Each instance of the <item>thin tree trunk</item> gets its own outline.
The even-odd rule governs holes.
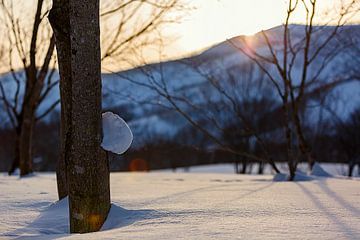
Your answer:
[[[265,163],[263,162],[259,162],[258,167],[258,174],[260,175],[264,174]]]
[[[280,171],[277,167],[275,163],[275,162],[272,157],[270,157],[268,163],[269,161],[269,163],[273,169],[276,173],[280,173]]]
[[[8,175],[10,175],[14,174],[15,170],[20,167],[20,154],[19,145],[21,130],[21,124],[19,124],[16,128],[16,136],[14,150],[14,157],[10,168],[8,172]]]
[[[351,162],[349,162],[348,167],[348,177],[352,177],[354,168],[355,168],[355,163]]]
[[[243,157],[242,160],[242,167],[241,174],[246,174],[247,166],[247,159]]]
[[[24,176],[29,174],[33,172],[32,165],[32,138],[35,121],[34,114],[35,116],[34,110],[30,108],[31,109],[26,109],[23,116],[23,120],[21,128],[21,132],[19,142],[19,149],[20,171],[20,176]]]
[[[289,125],[289,109],[288,111],[286,96],[285,96],[283,100],[283,105],[284,121],[285,125],[284,126],[285,135],[286,143],[287,161],[289,170],[290,178],[289,176],[289,181],[293,181],[295,177],[296,165],[296,163],[294,157],[292,146],[292,133],[291,129]]]
[[[27,79],[22,109],[21,122],[21,127],[19,143],[19,151],[20,171],[20,175],[23,176],[32,173],[32,140],[36,119],[36,110],[39,104],[42,88],[43,90],[44,81],[46,74],[48,70],[49,63],[54,49],[54,39],[52,38],[48,49],[46,58],[45,58],[43,67],[39,73],[35,68],[31,68],[27,69]]]
[[[299,111],[298,107],[298,103],[296,103],[296,104],[293,108],[293,118],[297,136],[299,144],[299,148],[301,152],[306,158],[308,162],[310,170],[312,170],[313,167],[315,163],[315,161],[312,155],[312,151],[310,147],[305,138],[301,124],[300,118],[298,113]]]
[[[240,162],[236,161],[234,166],[235,170],[235,173],[238,174],[239,174],[239,163]]]
[[[62,124],[62,143],[63,157],[65,161],[67,182],[69,198],[70,222],[70,232],[75,233],[93,232],[100,229],[107,216],[110,206],[109,173],[109,167],[105,152],[100,147],[102,136],[101,107],[101,77],[100,52],[99,5],[99,0],[69,1],[53,0],[53,8],[49,17],[55,33],[57,49],[59,56],[59,67],[61,79],[62,104],[66,105],[62,109]],[[65,93],[67,86],[71,91]]]

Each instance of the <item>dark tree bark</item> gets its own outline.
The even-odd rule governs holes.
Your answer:
[[[70,161],[68,163],[68,179],[70,203],[70,222],[71,232],[87,232],[96,231],[100,229],[107,216],[110,206],[109,175],[109,169],[105,151],[100,146],[102,139],[102,119],[101,112],[102,108],[101,99],[101,67],[100,44],[99,9],[99,0],[70,0],[70,29],[72,80],[71,143]]]
[[[62,159],[59,166],[65,165],[69,199],[70,219],[70,232],[75,233],[81,233],[98,231],[106,219],[110,206],[109,173],[109,168],[105,151],[100,148],[102,137],[101,101],[101,70],[99,14],[99,0],[69,1],[55,0],[49,17],[56,36],[56,43],[59,59],[60,81],[62,104],[62,128],[61,132],[62,142]]]
[[[60,78],[60,89],[61,111],[60,140],[60,152],[56,170],[58,193],[59,199],[65,198],[68,194],[67,173],[66,164],[69,160],[71,129],[71,98],[72,94],[71,65],[71,55],[70,36],[69,1],[67,0],[54,0],[52,8],[49,15],[49,19],[55,35],[56,41],[57,57],[58,55]]]
[[[241,174],[246,174],[247,168],[247,164],[248,166],[246,158],[242,158],[242,167]]]
[[[26,114],[24,114],[24,119],[22,123],[22,129],[19,141],[20,165],[20,176],[24,176],[29,174],[33,172],[32,167],[32,140],[33,132],[35,121],[35,111],[29,107],[27,108],[30,108],[25,110]]]
[[[259,162],[258,167],[258,174],[260,175],[264,174],[265,163],[263,162]]]
[[[20,154],[19,148],[19,144],[21,129],[20,131],[21,126],[19,125],[18,125],[15,130],[16,136],[15,142],[14,157],[10,168],[8,172],[8,175],[12,175],[15,171],[20,165],[20,158],[19,154]]]
[[[348,177],[352,177],[354,168],[355,168],[355,164],[350,162],[349,161],[348,168],[349,166],[348,173]]]
[[[52,57],[55,46],[55,40],[53,36],[50,41],[44,61],[43,65],[39,71],[37,70],[35,61],[36,57],[36,50],[36,46],[31,46],[30,55],[31,62],[29,67],[26,71],[27,79],[24,98],[21,116],[22,121],[20,126],[19,151],[20,171],[20,175],[23,176],[28,174],[32,172],[32,138],[35,125],[36,121],[36,112],[41,97],[41,93],[43,88],[45,79],[49,69],[49,65]],[[33,36],[37,35],[37,30],[33,30]],[[42,0],[41,5],[38,7],[41,9],[36,12],[41,12]],[[36,37],[33,38],[35,43],[30,45],[36,44]]]

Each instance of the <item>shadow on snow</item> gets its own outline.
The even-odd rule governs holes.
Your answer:
[[[67,236],[69,236],[69,220],[68,197],[62,200],[52,204],[45,208],[36,219],[25,227],[17,229],[13,231],[4,233],[2,236],[8,237],[14,239],[55,239]],[[128,210],[120,207],[115,204],[111,204],[111,208],[107,219],[101,229],[101,231],[106,231],[125,227],[139,221],[150,219],[159,218],[163,215],[160,212],[152,210]]]

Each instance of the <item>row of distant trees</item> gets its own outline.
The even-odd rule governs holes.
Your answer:
[[[111,171],[148,171],[156,169],[170,168],[174,169],[196,165],[223,163],[234,163],[234,172],[241,174],[256,173],[268,173],[267,162],[243,157],[225,150],[220,147],[214,146],[212,141],[200,131],[190,125],[181,129],[173,136],[160,135],[153,132],[151,126],[145,126],[140,129],[141,134],[135,133],[136,141],[141,143],[132,148],[124,156],[118,157],[111,154],[110,167]],[[306,126],[307,135],[314,149],[314,158],[319,162],[348,164],[347,173],[343,172],[341,174],[353,175],[355,166],[360,163],[358,158],[359,154],[358,146],[359,142],[359,110],[355,110],[348,118],[342,119],[332,117],[317,124]],[[55,171],[58,157],[59,137],[58,116],[52,122],[48,123],[41,122],[36,126],[33,145],[34,159],[34,171]],[[241,124],[234,121],[225,123],[221,138],[224,144],[240,151],[246,151],[260,157],[264,155],[262,148],[254,140],[250,135],[242,136]],[[266,144],[269,148],[278,168],[282,171],[287,158],[284,154],[285,145],[282,141],[282,131],[275,131],[267,134]],[[0,147],[0,171],[6,170],[11,164],[10,157],[13,153],[13,144],[14,134],[11,129],[1,130]],[[247,102],[247,109],[262,109],[263,103],[256,102]],[[253,115],[255,119],[267,112],[256,110],[257,114]],[[122,111],[112,109],[120,115],[125,109],[131,112],[131,108],[121,108]],[[203,119],[202,124],[211,126],[211,123]],[[267,120],[262,128],[273,123]],[[134,161],[140,163],[134,165]],[[170,112],[168,114],[175,114]]]

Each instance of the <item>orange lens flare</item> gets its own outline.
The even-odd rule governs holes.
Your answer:
[[[100,229],[102,224],[101,217],[101,216],[97,214],[93,214],[89,216],[89,223],[92,227],[92,229]]]
[[[129,170],[132,171],[149,171],[148,164],[146,160],[139,158],[135,158],[137,159],[132,159],[129,165]]]

